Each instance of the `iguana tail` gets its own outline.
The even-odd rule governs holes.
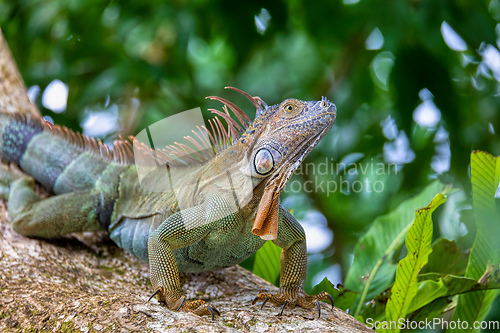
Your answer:
[[[57,194],[71,192],[88,189],[94,187],[96,182],[111,162],[121,163],[126,161],[115,161],[113,152],[100,142],[77,133],[73,132],[66,128],[52,125],[39,118],[0,113],[0,156],[16,164],[25,172],[33,177],[49,190]]]

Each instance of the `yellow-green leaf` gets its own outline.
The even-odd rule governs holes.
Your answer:
[[[366,301],[373,298],[388,288],[392,283],[396,269],[396,264],[386,260],[403,241],[406,234],[415,216],[415,210],[428,204],[437,193],[445,193],[450,189],[438,181],[434,181],[418,194],[401,203],[396,209],[386,215],[377,217],[365,235],[357,243],[354,250],[354,260],[348,272],[345,282],[345,287],[350,290],[362,293],[357,302],[355,315],[359,315]]]
[[[446,201],[446,197],[440,192],[431,202],[427,207],[418,210],[415,214],[415,219],[406,236],[405,241],[407,252],[407,256],[399,262],[396,272],[396,277],[386,309],[386,317],[389,322],[397,322],[401,318],[405,318],[410,306],[412,300],[417,293],[418,287],[417,276],[420,270],[428,262],[428,257],[431,252],[432,231],[433,229],[431,216],[433,211],[440,205]],[[401,328],[397,327],[389,330],[389,332],[399,332]]]

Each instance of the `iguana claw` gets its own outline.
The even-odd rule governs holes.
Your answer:
[[[261,310],[262,310],[264,306],[270,298],[269,294],[264,300],[262,304],[261,305]],[[252,306],[253,305],[259,300],[259,296],[260,294],[254,298],[252,302]]]
[[[284,309],[288,303],[288,300],[286,300],[284,301],[279,314],[277,315],[280,316],[281,316],[283,312]]]
[[[329,302],[330,302],[332,306],[332,311],[334,307],[334,301],[331,295],[327,293],[326,292],[326,297]],[[316,300],[316,303],[318,311],[318,318],[320,318],[321,312],[321,310],[319,300]],[[320,295],[319,293],[318,295]]]
[[[268,301],[277,304],[281,304],[282,306],[278,316],[282,315],[284,310],[286,306],[293,308],[296,304],[304,308],[312,308],[316,306],[318,310],[318,319],[321,315],[320,301],[328,300],[331,304],[333,309],[334,305],[334,301],[331,295],[326,292],[322,292],[316,295],[311,296],[306,294],[301,290],[297,292],[280,292],[276,294],[261,293],[256,296],[252,301],[252,305],[256,304],[259,300],[263,300],[261,306],[261,310]]]
[[[150,296],[147,302],[148,302],[155,296],[161,292],[162,290],[163,289],[160,288],[156,289],[154,293]]]
[[[164,288],[158,287],[148,300],[148,303],[155,295],[160,295],[159,301],[165,303],[171,310],[188,312],[200,315],[210,314],[213,321],[215,318],[215,314],[220,315],[220,313],[218,309],[202,300],[186,301],[187,297],[186,296],[182,296],[174,300],[173,297],[165,296]]]
[[[220,313],[216,308],[212,306],[207,304],[206,306],[209,311],[210,311],[212,319],[213,321],[215,318],[214,312],[215,313],[220,316]]]
[[[332,306],[332,311],[334,307],[334,301],[331,295],[327,293],[326,292],[326,296],[329,301],[330,302]]]
[[[182,296],[181,301],[179,305],[176,310],[177,311],[179,311],[182,307],[183,306],[186,299],[186,296]]]

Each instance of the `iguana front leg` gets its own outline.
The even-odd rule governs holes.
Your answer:
[[[148,242],[148,246],[151,283],[156,289],[150,299],[154,296],[160,301],[165,303],[171,310],[192,312],[199,315],[210,314],[213,319],[215,313],[219,315],[219,310],[202,300],[186,301],[186,297],[182,292],[180,285],[179,274],[177,265],[173,250],[195,244],[205,237],[214,227],[218,227],[223,219],[229,219],[235,223],[241,217],[236,213],[230,214],[232,208],[222,199],[214,197],[202,205],[183,210],[167,218],[151,235]]]
[[[279,224],[277,237],[273,242],[283,249],[281,255],[280,288],[279,292],[275,294],[261,293],[253,300],[252,304],[255,304],[259,299],[263,301],[261,308],[269,301],[276,304],[283,304],[279,315],[281,315],[285,307],[293,308],[298,305],[304,308],[312,308],[316,306],[318,310],[318,318],[320,315],[320,301],[329,300],[333,307],[333,299],[328,293],[322,292],[316,295],[308,295],[303,291],[307,270],[307,254],[305,234],[303,229],[299,222],[287,211],[280,207],[279,216]]]

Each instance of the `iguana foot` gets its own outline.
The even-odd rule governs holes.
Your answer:
[[[215,315],[220,315],[218,309],[202,300],[186,301],[186,296],[174,297],[170,296],[165,293],[165,288],[159,287],[150,297],[148,300],[149,302],[154,296],[159,295],[158,300],[166,304],[171,310],[188,312],[193,313],[200,316],[205,315],[211,315],[213,321],[215,319]]]
[[[263,301],[261,308],[269,301],[273,303],[282,305],[281,309],[278,316],[281,316],[286,306],[287,307],[292,308],[298,305],[304,308],[310,309],[316,306],[318,310],[318,318],[320,318],[321,312],[320,301],[328,300],[331,304],[333,310],[334,304],[333,298],[326,292],[322,292],[316,295],[308,295],[301,289],[297,291],[281,291],[275,294],[260,293],[256,296],[252,302],[252,306],[253,305],[260,300],[264,300]]]

